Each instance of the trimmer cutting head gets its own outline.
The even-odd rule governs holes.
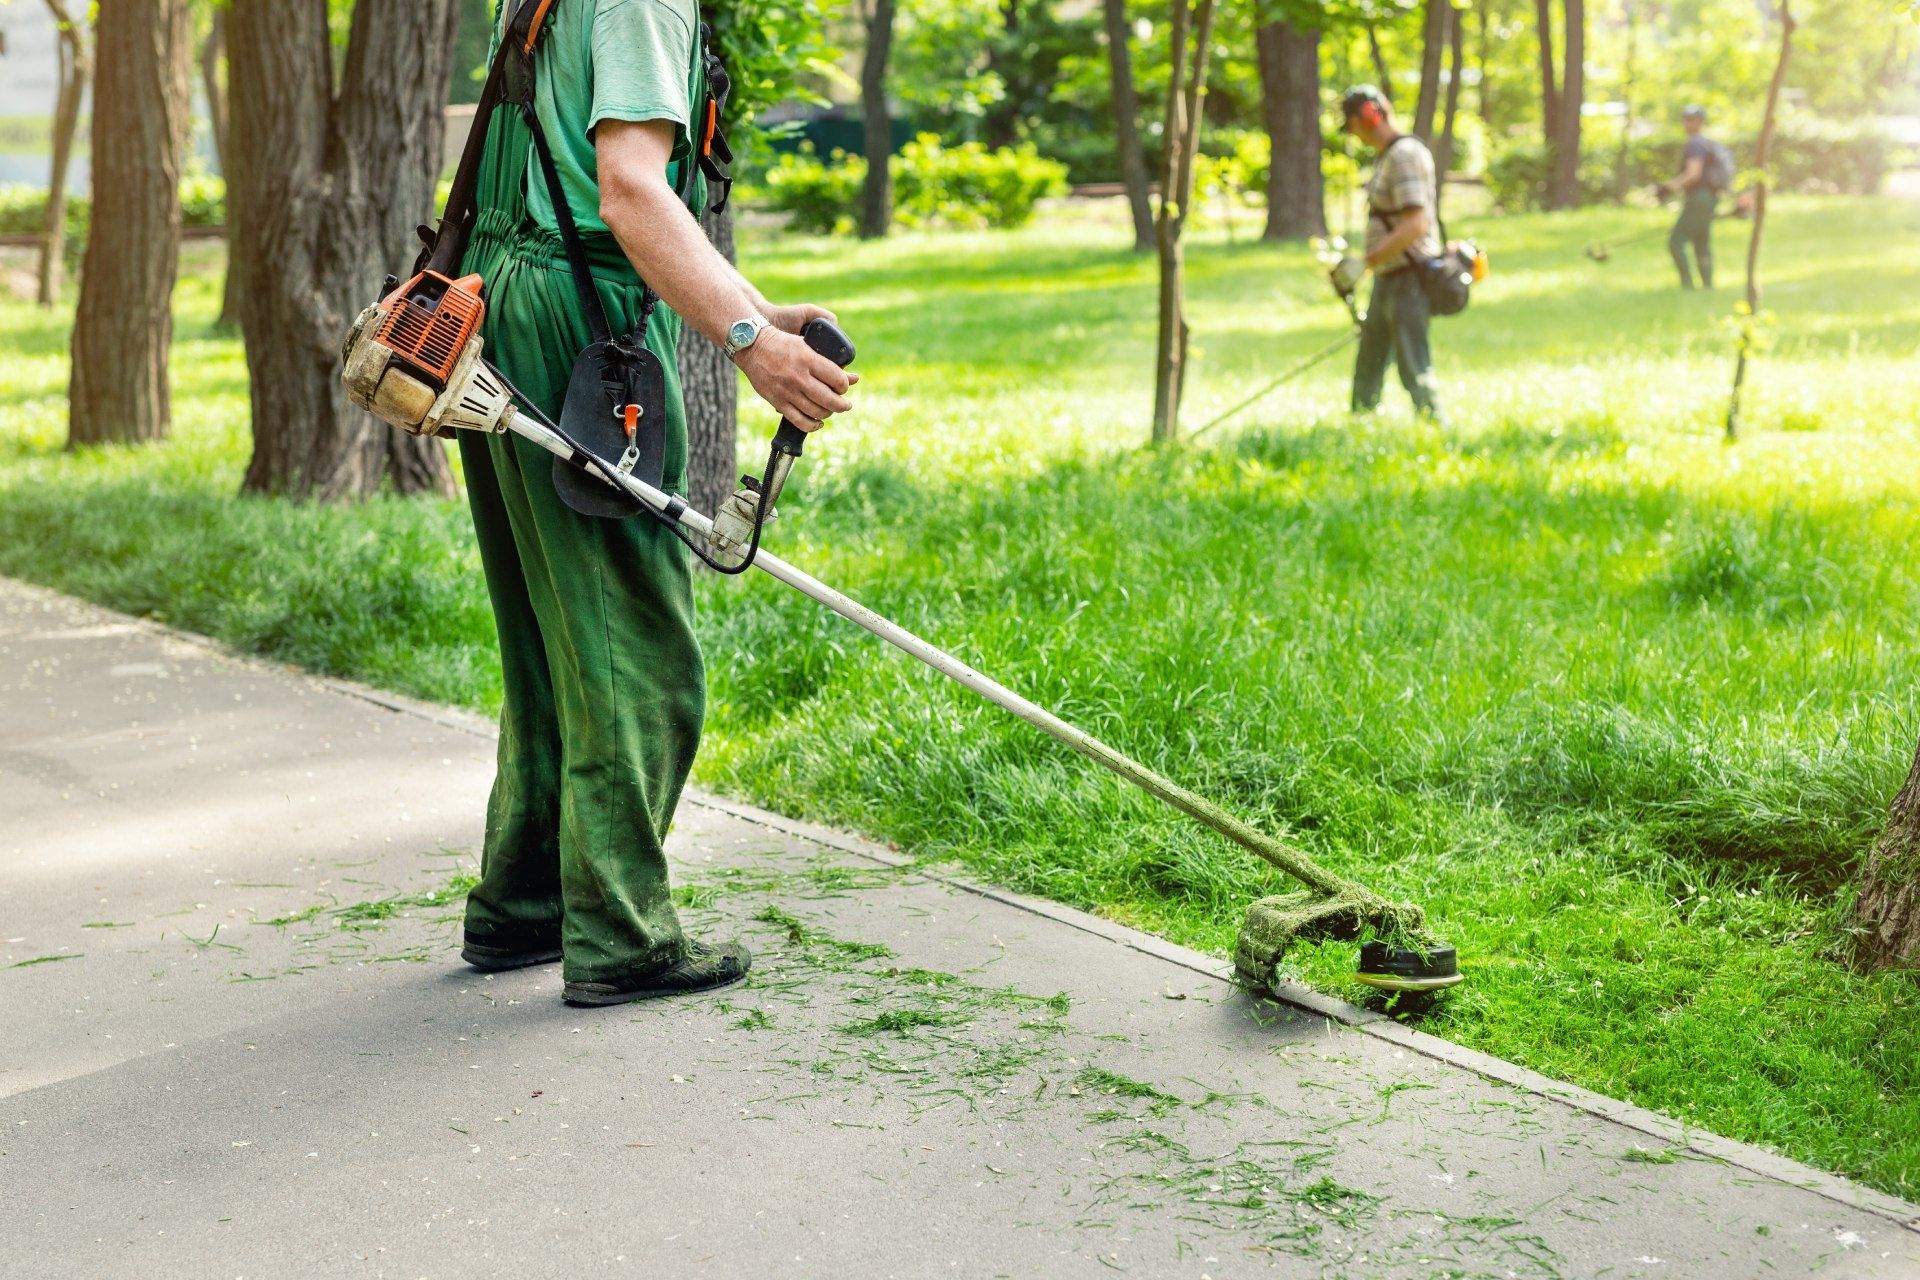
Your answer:
[[[1366,903],[1308,892],[1298,892],[1259,899],[1248,908],[1235,950],[1236,976],[1248,988],[1269,993],[1276,989],[1283,957],[1296,942],[1353,941],[1370,932],[1395,938],[1395,943],[1372,940],[1361,945],[1357,981],[1393,993],[1422,993],[1438,991],[1462,982],[1454,948],[1429,938],[1418,907]]]
[[[1423,993],[1441,990],[1461,983],[1465,979],[1458,966],[1454,947],[1436,943],[1423,948],[1391,946],[1381,941],[1370,941],[1361,946],[1356,981],[1381,990],[1400,993]]]

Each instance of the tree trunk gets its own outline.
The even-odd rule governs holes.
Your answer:
[[[348,403],[339,375],[340,340],[355,314],[376,296],[383,273],[403,270],[418,248],[413,229],[429,216],[441,157],[442,115],[458,13],[453,0],[356,0],[336,99],[325,0],[233,0],[227,31],[234,169],[229,184],[230,245],[246,283],[239,307],[251,378],[254,451],[244,488],[330,501],[371,495],[386,478],[400,492],[454,493],[442,443],[398,433]]]
[[[1365,29],[1369,52],[1377,80],[1377,87],[1391,100],[1391,75],[1378,34],[1376,26],[1369,21]]]
[[[1451,5],[1449,0],[1425,0],[1420,78],[1413,121],[1412,132],[1422,143],[1432,146],[1433,128],[1439,105],[1441,69],[1451,24]]]
[[[1147,167],[1139,133],[1139,107],[1132,74],[1125,0],[1103,0],[1118,160],[1126,191],[1134,230],[1134,252],[1145,252],[1154,246],[1154,228]]]
[[[1850,920],[1856,967],[1869,973],[1891,968],[1920,969],[1920,752],[1907,779],[1893,802],[1888,823],[1868,857]]]
[[[1535,0],[1538,63],[1541,77],[1543,140],[1550,154],[1559,133],[1559,97],[1552,31],[1552,0]]]
[[[1736,367],[1724,429],[1725,440],[1730,443],[1738,438],[1743,390],[1750,354],[1756,342],[1761,293],[1757,272],[1768,202],[1768,171],[1777,122],[1777,110],[1796,26],[1788,0],[1781,0],[1779,9],[1782,31],[1776,64],[1770,82],[1762,126],[1755,154],[1756,177],[1752,191],[1752,226],[1746,259],[1746,308],[1737,345]]]
[[[689,326],[683,326],[678,352],[689,437],[689,500],[696,509],[712,515],[738,482],[737,462],[738,381],[735,366],[722,350]],[[723,212],[706,214],[701,221],[713,243],[730,262],[737,260],[732,203]]]
[[[1155,442],[1171,442],[1179,436],[1178,414],[1183,393],[1190,334],[1184,314],[1184,266],[1181,239],[1191,200],[1194,166],[1210,56],[1215,0],[1198,0],[1192,11],[1192,53],[1188,53],[1189,0],[1174,0],[1169,39],[1171,69],[1165,118],[1165,150],[1156,238],[1159,254],[1159,328],[1156,359],[1155,406],[1152,435]]]
[[[1002,28],[998,38],[990,38],[987,44],[987,71],[998,75],[1005,91],[1001,97],[987,105],[982,113],[982,141],[990,150],[1011,147],[1016,143],[1021,110],[1026,98],[1027,85],[1022,84],[1025,60],[1016,56],[1011,67],[1006,53],[1015,48],[1020,37],[1021,19],[1020,0],[999,0]]]
[[[1584,91],[1584,49],[1585,29],[1584,0],[1563,0],[1565,27],[1564,67],[1558,93],[1556,126],[1550,148],[1552,167],[1548,207],[1554,209],[1572,209],[1580,204],[1579,172]]]
[[[867,174],[863,185],[860,236],[870,239],[886,236],[892,213],[892,187],[889,164],[892,147],[892,129],[887,96],[887,75],[896,6],[895,0],[873,0],[868,15],[866,48],[862,64],[861,82]]]
[[[1442,131],[1436,157],[1436,200],[1444,193],[1444,183],[1453,165],[1455,130],[1463,78],[1464,48],[1464,14],[1462,10],[1449,4],[1449,68]]]
[[[48,308],[58,300],[65,266],[67,185],[80,108],[91,74],[91,56],[84,27],[74,20],[64,0],[46,0],[58,28],[58,83],[52,133],[52,154],[45,219],[37,273],[37,303]]]
[[[1490,48],[1489,21],[1486,3],[1474,5],[1478,20],[1478,38],[1476,51],[1477,87],[1477,112],[1490,135],[1497,131],[1494,113],[1495,96],[1491,86],[1491,78],[1488,73]]]
[[[1623,114],[1622,131],[1615,167],[1614,198],[1617,203],[1624,203],[1630,179],[1629,174],[1634,128],[1634,93],[1636,81],[1637,41],[1638,22],[1635,0],[1624,0],[1624,13],[1626,28],[1626,43],[1623,76]]]
[[[224,180],[230,177],[232,153],[228,133],[228,105],[221,74],[225,53],[226,9],[213,10],[208,37],[201,50],[200,71],[212,131],[216,163]],[[231,251],[232,216],[230,202],[227,212],[229,252],[221,308],[215,327],[226,330],[238,325],[238,284],[237,258]]]
[[[1262,117],[1270,142],[1265,238],[1271,240],[1324,234],[1326,230],[1320,123],[1319,31],[1301,31],[1283,20],[1261,25],[1256,32],[1256,51],[1262,91]]]
[[[170,304],[177,264],[181,217],[179,182],[188,126],[192,27],[188,0],[116,0],[101,7],[95,35],[100,75],[93,104],[93,210],[73,334],[69,445],[161,439],[170,423],[167,363],[172,328]]]

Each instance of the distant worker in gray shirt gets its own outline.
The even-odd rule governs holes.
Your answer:
[[[1430,308],[1419,266],[1443,252],[1437,230],[1437,179],[1434,158],[1424,142],[1396,130],[1390,103],[1377,87],[1362,84],[1349,90],[1341,100],[1346,130],[1379,155],[1368,188],[1368,224],[1364,257],[1351,253],[1335,267],[1334,282],[1345,294],[1354,290],[1370,269],[1375,278],[1360,336],[1352,390],[1352,408],[1366,413],[1379,407],[1388,356],[1395,360],[1400,380],[1420,413],[1437,420],[1441,417],[1429,343]]]
[[[1686,252],[1692,246],[1702,286],[1713,287],[1713,259],[1711,233],[1720,194],[1732,186],[1734,176],[1732,155],[1725,146],[1705,136],[1706,111],[1702,106],[1689,105],[1683,113],[1683,123],[1687,136],[1683,149],[1681,171],[1671,186],[1678,189],[1682,209],[1669,237],[1669,247],[1684,289],[1695,287]]]

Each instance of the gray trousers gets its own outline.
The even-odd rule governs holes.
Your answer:
[[[1713,283],[1713,259],[1711,235],[1717,207],[1717,194],[1709,188],[1698,187],[1687,194],[1679,216],[1669,237],[1670,252],[1678,270],[1683,288],[1693,288],[1693,281],[1686,254],[1687,247],[1691,245],[1698,263],[1701,284],[1711,289]]]
[[[1372,411],[1380,404],[1387,361],[1393,358],[1401,381],[1419,412],[1436,419],[1441,416],[1428,336],[1430,313],[1427,297],[1414,270],[1404,269],[1376,276],[1359,340],[1352,390],[1352,408],[1356,411]]]

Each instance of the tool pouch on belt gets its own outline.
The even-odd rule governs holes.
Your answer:
[[[658,357],[634,340],[594,342],[581,353],[572,370],[559,424],[578,446],[657,489],[663,481],[666,399],[664,370]],[[595,476],[557,457],[552,466],[556,493],[577,512],[607,518],[626,518],[640,512],[636,501]]]

